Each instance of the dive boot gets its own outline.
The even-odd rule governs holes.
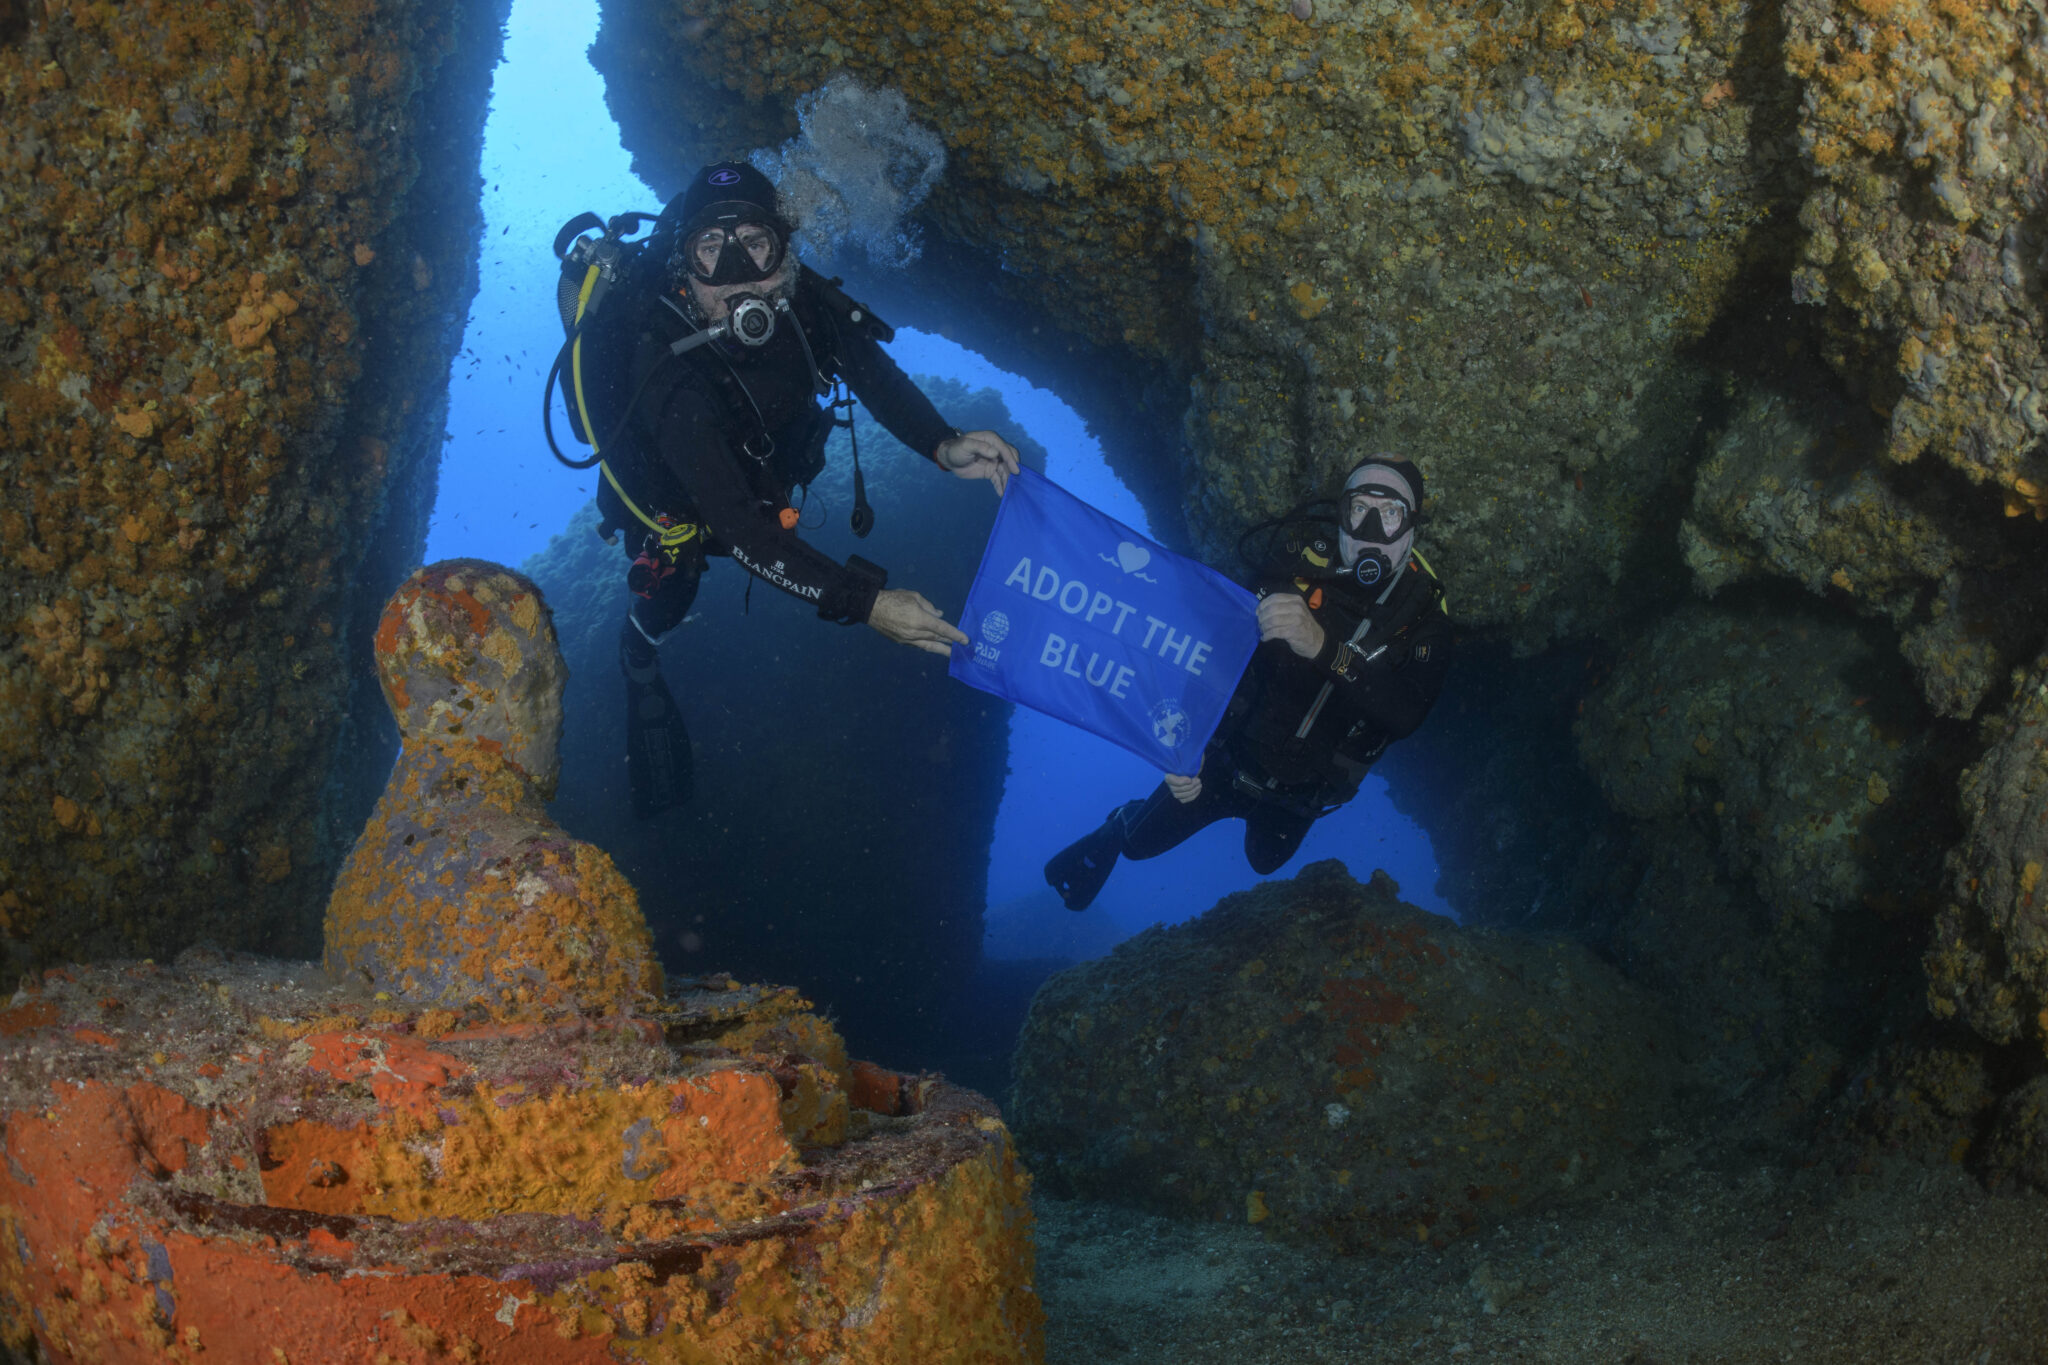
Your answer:
[[[626,733],[628,768],[634,814],[642,820],[687,803],[694,789],[694,766],[691,745],[681,714],[661,674],[657,657],[649,647],[640,659],[629,642],[623,646],[621,662],[626,682]]]
[[[1045,879],[1070,911],[1084,911],[1098,895],[1119,858],[1123,843],[1122,825],[1117,815],[1113,814],[1099,828],[1070,845],[1050,859],[1044,869]]]

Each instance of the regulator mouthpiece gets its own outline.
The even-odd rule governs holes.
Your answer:
[[[776,308],[766,300],[756,295],[739,295],[728,301],[729,312],[725,324],[729,335],[735,340],[748,347],[764,346],[773,336],[776,328]]]

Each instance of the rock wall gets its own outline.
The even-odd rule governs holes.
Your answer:
[[[1945,901],[1927,952],[1929,1003],[1937,1018],[1960,1017],[1998,1044],[2023,1040],[2048,1046],[2048,888],[2041,884],[2048,853],[2048,691],[2048,655],[2025,671],[2015,670],[2011,701],[2003,717],[1992,724],[1989,751],[1963,777],[1962,790],[1967,832],[1950,854]]]
[[[1509,626],[1529,645],[1597,623],[1623,598],[1672,480],[1683,476],[1706,376],[1684,349],[1705,333],[1752,261],[1788,263],[1788,237],[1759,225],[1798,202],[1793,85],[1755,41],[1761,19],[1731,7],[1501,5],[1375,3],[1310,8],[1305,20],[1284,7],[1027,4],[956,10],[921,0],[831,17],[807,6],[738,10],[683,0],[640,20],[640,70],[614,69],[615,102],[642,99],[643,74],[690,70],[681,107],[717,146],[777,141],[790,99],[841,70],[901,89],[953,156],[926,220],[1014,278],[1044,316],[1095,347],[1129,347],[1188,377],[1176,505],[1154,507],[1162,525],[1184,516],[1196,545],[1223,559],[1245,520],[1281,509],[1341,470],[1361,445],[1408,447],[1440,491],[1436,535],[1454,594],[1475,621]],[[656,161],[668,150],[653,136],[635,148]]]
[[[167,956],[194,939],[310,953],[331,870],[372,797],[351,774],[382,776],[391,752],[349,714],[382,711],[369,678],[366,621],[419,555],[446,405],[445,378],[475,283],[480,131],[506,7],[502,0],[278,5],[252,0],[202,7],[147,0],[127,5],[34,3],[0,7],[0,472],[0,906],[0,968],[113,953]]]
[[[951,1010],[979,960],[988,855],[1008,752],[1008,705],[950,680],[943,660],[887,642],[872,630],[828,625],[807,605],[749,581],[727,560],[713,559],[690,617],[663,643],[663,670],[694,739],[697,796],[689,806],[644,823],[632,817],[624,758],[623,684],[617,666],[617,635],[629,602],[623,552],[595,537],[595,511],[588,508],[526,568],[547,595],[570,667],[561,790],[552,810],[568,831],[603,846],[638,889],[665,963],[683,974],[714,968],[786,979],[831,1010],[858,1050],[895,1066],[950,1066]],[[877,528],[865,542],[850,537],[850,462],[844,434],[837,434],[805,504],[806,538],[835,556],[859,552],[890,570],[890,586],[916,588],[956,620],[997,508],[986,483],[948,478],[888,436],[860,409],[860,451]],[[918,381],[956,427],[1004,430],[1039,469],[1044,451],[1018,432],[995,393],[927,379]]]
[[[1830,363],[1865,389],[1887,418],[1886,455],[1904,463],[1925,454],[1999,490],[2008,516],[2048,517],[2040,442],[2048,433],[2048,329],[2042,282],[2048,259],[2048,15],[2034,5],[1957,5],[1925,0],[1876,7],[1823,0],[1787,0],[1785,66],[1805,84],[1798,137],[1813,178],[1799,211],[1801,264],[1791,280],[1795,299],[1827,306]]]

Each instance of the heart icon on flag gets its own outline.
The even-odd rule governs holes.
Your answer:
[[[1150,552],[1144,548],[1126,541],[1119,543],[1116,553],[1117,562],[1126,573],[1136,573],[1148,563],[1151,557]]]

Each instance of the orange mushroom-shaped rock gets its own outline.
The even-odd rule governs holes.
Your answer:
[[[381,684],[401,730],[401,750],[383,795],[336,883],[325,918],[328,973],[417,1005],[483,1009],[499,1019],[616,1012],[656,998],[662,979],[635,893],[602,850],[568,837],[544,812],[558,773],[562,694],[567,675],[547,606],[534,583],[500,565],[454,559],[422,568],[402,585],[385,609],[374,643]]]

